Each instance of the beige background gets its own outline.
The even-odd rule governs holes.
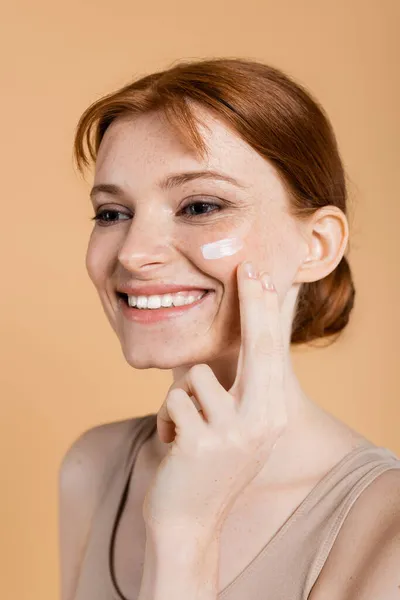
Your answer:
[[[15,0],[3,4],[0,36],[2,92],[1,97],[2,222],[0,239],[2,260],[1,327],[1,459],[0,534],[1,596],[11,600],[50,600],[58,597],[57,470],[66,447],[85,429],[96,424],[157,411],[172,380],[169,371],[135,371],[126,364],[85,270],[84,258],[91,227],[88,195],[91,175],[86,184],[75,173],[72,162],[73,132],[80,114],[93,100],[130,80],[181,59],[214,56],[243,56],[262,60],[285,70],[307,86],[324,105],[333,123],[349,177],[352,202],[350,262],[353,268],[357,291],[356,307],[348,330],[337,344],[327,349],[295,351],[295,366],[307,392],[319,403],[375,442],[400,454],[398,353],[400,289],[398,261],[400,254],[400,205],[398,195],[399,147],[399,5],[396,0],[274,1],[221,2],[206,0],[198,4],[180,0],[155,2],[72,0],[62,2]]]

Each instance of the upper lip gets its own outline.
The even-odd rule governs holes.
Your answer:
[[[208,289],[198,286],[189,285],[181,284],[183,285],[175,284],[158,284],[154,283],[154,284],[143,286],[137,286],[123,285],[118,288],[117,291],[129,295],[133,295],[137,296],[142,295],[161,295],[169,293],[175,293],[181,291],[199,290],[202,291]]]

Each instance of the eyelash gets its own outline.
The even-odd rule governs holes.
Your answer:
[[[117,220],[113,221],[105,221],[103,216],[107,213],[116,214],[121,214],[129,216],[122,212],[110,209],[106,209],[99,212],[93,217],[91,219],[92,221],[96,221],[103,226],[108,226],[113,223],[118,222]],[[182,212],[191,206],[196,206],[200,205],[213,206],[221,210],[223,207],[215,203],[205,202],[199,201],[197,202],[193,202],[187,205],[181,209],[181,213]],[[198,218],[216,211],[208,211],[204,213],[195,215],[185,214],[188,219]]]

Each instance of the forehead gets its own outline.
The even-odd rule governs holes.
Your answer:
[[[124,181],[132,180],[149,182],[171,172],[207,169],[219,170],[240,180],[251,188],[264,187],[281,187],[277,173],[271,164],[260,155],[224,123],[205,109],[196,107],[196,115],[202,120],[198,131],[206,143],[208,156],[202,160],[191,152],[180,139],[178,134],[168,122],[162,112],[153,112],[136,117],[126,116],[116,119],[106,131],[100,146],[95,167],[95,180],[100,182],[113,180]]]

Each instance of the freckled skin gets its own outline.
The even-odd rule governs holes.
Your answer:
[[[94,208],[120,210],[129,216],[107,226],[95,225],[89,243],[86,262],[89,275],[97,289],[105,312],[120,340],[125,358],[135,368],[157,368],[166,369],[205,362],[218,372],[218,364],[225,363],[220,375],[227,381],[233,380],[240,344],[240,320],[235,271],[239,263],[246,259],[253,260],[258,269],[271,272],[279,293],[284,294],[291,286],[300,262],[307,250],[296,222],[287,212],[286,192],[273,167],[217,120],[203,113],[212,132],[201,129],[210,153],[208,163],[199,162],[181,143],[174,132],[159,114],[143,115],[136,120],[124,118],[113,123],[105,134],[98,154],[94,183],[113,182],[125,186],[127,197],[118,199],[104,194],[94,200]],[[116,284],[122,282],[176,282],[203,286],[215,290],[214,298],[207,309],[187,314],[176,322],[170,321],[148,326],[126,321],[119,312],[114,292]],[[218,181],[198,180],[167,192],[160,191],[155,183],[167,173],[203,168],[221,170],[246,183],[250,189],[242,190],[228,183]],[[225,238],[239,238],[242,244],[240,251],[216,260],[204,259],[201,246]],[[179,207],[187,202],[194,201],[215,202],[222,205],[224,197],[234,204],[190,220],[177,214]],[[288,296],[288,332],[298,286],[294,286],[292,294]]]

